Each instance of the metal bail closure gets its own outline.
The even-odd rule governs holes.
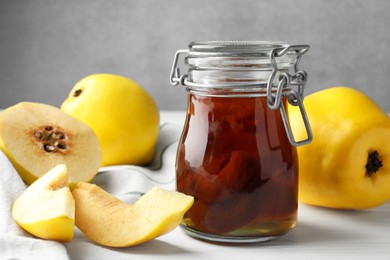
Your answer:
[[[277,48],[272,50],[270,55],[271,59],[272,72],[268,80],[267,87],[267,99],[268,107],[273,110],[280,108],[280,110],[284,126],[289,140],[292,145],[297,147],[311,142],[313,137],[312,132],[306,112],[302,101],[303,97],[303,88],[307,80],[307,76],[306,72],[298,70],[298,64],[302,55],[308,51],[309,46],[305,45],[297,45],[295,46],[288,46],[284,48]],[[295,141],[283,101],[282,100],[282,95],[286,95],[289,103],[295,106],[299,106],[300,111],[307,135],[307,138],[299,141]],[[275,76],[278,70],[277,65],[276,58],[284,55],[291,51],[295,52],[297,56],[297,60],[294,67],[294,72],[293,76],[288,73],[281,73],[279,77],[279,81],[277,85],[276,92],[273,89]],[[289,86],[297,86],[298,91],[290,89]]]
[[[170,77],[170,81],[171,85],[175,86],[179,84],[179,83],[183,85],[184,85],[184,82],[187,77],[187,74],[181,75],[180,74],[180,70],[178,66],[178,63],[179,57],[181,54],[188,53],[188,50],[186,49],[183,49],[179,50],[175,53],[174,60],[172,65]]]
[[[282,118],[283,123],[287,134],[287,136],[291,144],[296,147],[307,144],[311,142],[313,138],[312,131],[310,125],[305,108],[304,107],[302,100],[300,96],[296,91],[292,90],[291,90],[288,95],[288,102],[293,105],[298,105],[301,113],[303,122],[306,130],[307,135],[307,139],[305,139],[298,141],[295,140],[292,131],[288,118],[285,107],[283,102],[281,102],[280,110]]]

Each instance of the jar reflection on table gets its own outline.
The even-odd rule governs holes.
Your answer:
[[[267,99],[263,96],[252,96],[230,97],[214,95],[198,95],[190,90],[186,123],[178,149],[176,168],[177,172],[177,190],[195,197],[195,202],[191,209],[185,214],[182,225],[187,231],[221,236],[226,240],[243,237],[255,240],[264,240],[284,234],[296,225],[297,213],[297,187],[298,183],[296,149],[290,144],[285,131],[279,110],[270,110],[267,106]]]

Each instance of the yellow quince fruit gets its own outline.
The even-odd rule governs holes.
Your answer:
[[[348,209],[362,209],[376,207],[388,201],[390,197],[390,117],[375,102],[362,92],[348,87],[334,87],[313,93],[305,98],[304,103],[313,133],[313,140],[310,144],[298,147],[299,167],[299,200],[304,203],[326,207]],[[301,115],[298,107],[289,106],[288,111],[293,133],[297,139],[306,137],[306,130],[300,121]]]
[[[136,164],[141,165],[150,162],[153,158],[157,139],[159,131],[159,110],[153,98],[142,87],[132,80],[118,75],[110,74],[93,74],[82,79],[72,89],[67,99],[62,104],[61,109],[82,121],[94,130],[102,146],[102,166],[120,164]]]

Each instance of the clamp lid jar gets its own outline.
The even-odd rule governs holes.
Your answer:
[[[190,235],[213,241],[238,242],[264,241],[285,234],[296,225],[298,172],[295,146],[307,144],[312,138],[310,127],[302,102],[304,86],[307,79],[306,72],[299,70],[298,65],[302,55],[309,50],[309,45],[290,45],[280,42],[228,41],[213,41],[209,42],[192,42],[187,49],[176,51],[170,77],[171,85],[185,85],[188,95],[188,106],[185,125],[178,147],[176,162],[177,190],[195,197],[194,205],[184,216],[181,226]],[[286,102],[299,106],[307,132],[307,138],[303,140],[295,140],[287,117],[285,106]],[[181,75],[178,63],[181,55],[185,55],[184,62],[188,69],[186,74]]]

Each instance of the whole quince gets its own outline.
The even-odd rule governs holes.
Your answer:
[[[141,165],[150,162],[154,156],[155,146],[159,131],[159,110],[154,100],[145,89],[129,78],[113,74],[93,74],[82,79],[74,86],[66,100],[62,104],[61,109],[82,121],[94,130],[102,146],[102,166],[121,164],[134,164]]]
[[[362,92],[348,87],[332,87],[309,95],[305,98],[304,103],[313,133],[313,140],[310,144],[298,147],[300,181],[299,186],[299,200],[308,204],[325,207],[347,209],[364,209],[378,206],[388,201],[390,197],[390,118],[375,102]],[[297,107],[289,106],[288,111],[293,133],[297,139],[306,137],[306,130],[300,121],[301,115]]]

